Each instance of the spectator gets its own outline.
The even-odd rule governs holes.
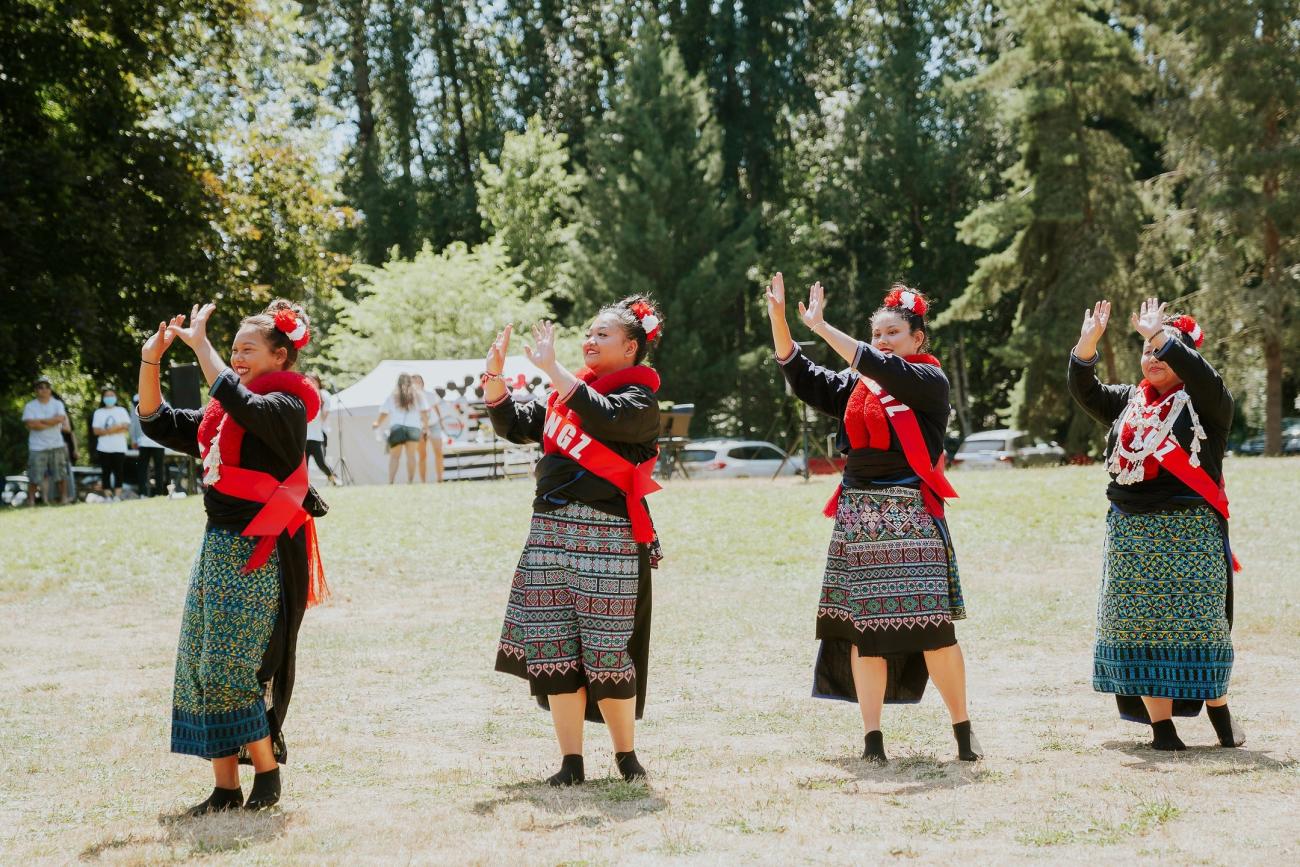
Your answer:
[[[444,478],[444,456],[443,452],[444,420],[442,402],[435,392],[425,390],[424,378],[419,374],[412,374],[412,381],[431,413],[428,424],[419,446],[418,469],[421,483],[427,483],[427,466],[428,446],[432,445],[435,458],[435,474],[436,482],[441,483]]]
[[[61,431],[68,421],[66,408],[62,401],[54,398],[51,382],[46,376],[39,376],[34,383],[36,397],[24,406],[22,418],[29,431],[28,498],[34,507],[38,486],[46,502],[50,502],[50,492],[45,486],[47,477],[57,485],[59,503],[67,503],[69,470],[68,455]]]
[[[329,406],[332,395],[324,389],[320,377],[313,373],[307,373],[306,378],[313,383],[319,393],[321,406],[317,415],[307,423],[306,444],[306,455],[312,458],[318,467],[327,477],[331,484],[338,484],[336,477],[326,462],[326,454],[327,436],[324,429],[324,424],[329,412]]]
[[[387,438],[389,453],[389,483],[394,484],[401,455],[405,451],[408,483],[414,483],[419,446],[428,422],[428,411],[422,395],[415,386],[411,374],[403,372],[398,378],[395,390],[385,401],[372,427],[379,428],[391,417],[392,422]]]
[[[114,388],[107,386],[101,390],[101,405],[96,409],[92,418],[92,433],[96,437],[95,446],[96,458],[101,470],[101,486],[104,495],[112,500],[120,499],[122,489],[127,447],[127,435],[130,429],[130,418],[126,409],[117,405],[117,396]]]
[[[131,409],[131,428],[130,435],[139,453],[137,461],[137,489],[141,497],[151,497],[165,494],[167,482],[165,466],[165,448],[144,434],[138,415],[139,394],[134,394]]]

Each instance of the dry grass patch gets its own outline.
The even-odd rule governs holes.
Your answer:
[[[653,778],[647,786],[617,780],[603,727],[587,730],[588,785],[559,792],[540,783],[557,762],[549,723],[519,681],[490,671],[508,584],[527,526],[530,491],[526,482],[335,490],[320,533],[336,602],[310,613],[303,630],[283,806],[267,813],[170,822],[166,818],[205,796],[211,784],[203,764],[166,753],[171,669],[186,578],[204,520],[198,500],[74,507],[0,516],[0,768],[0,862],[584,864],[735,863],[1172,862],[1275,863],[1300,859],[1300,747],[1294,668],[1300,647],[1300,609],[1293,578],[1300,542],[1285,508],[1300,482],[1300,460],[1232,460],[1233,540],[1247,570],[1238,581],[1233,709],[1250,736],[1244,750],[1216,750],[1205,718],[1179,724],[1190,751],[1168,756],[1144,748],[1145,730],[1117,720],[1111,702],[1090,690],[1090,650],[1105,504],[1100,468],[954,474],[961,496],[950,512],[971,618],[957,627],[968,659],[972,717],[988,758],[974,765],[956,762],[946,713],[932,689],[920,705],[886,709],[887,768],[863,764],[856,707],[809,699],[814,604],[830,528],[819,512],[833,481],[673,483],[652,502],[668,558],[656,574],[649,706],[637,747]]]

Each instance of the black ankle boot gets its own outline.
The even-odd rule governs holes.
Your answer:
[[[279,801],[281,792],[279,766],[271,770],[255,774],[253,783],[247,802],[243,805],[246,810],[261,810],[266,809],[274,805]]]
[[[1150,745],[1152,749],[1163,751],[1182,751],[1186,749],[1185,745],[1178,736],[1172,718],[1152,723],[1153,740]]]
[[[615,753],[616,765],[624,780],[629,782],[647,779],[647,772],[639,762],[634,751]]]
[[[568,754],[563,756],[561,770],[548,778],[547,782],[552,786],[559,787],[583,784],[585,778],[583,756],[579,754]]]
[[[218,787],[214,787],[212,794],[204,801],[186,810],[184,815],[191,818],[228,810],[237,809],[245,802],[241,788],[227,789]]]
[[[1217,706],[1207,706],[1207,713],[1222,747],[1233,748],[1242,746],[1245,742],[1245,736],[1244,731],[1236,721],[1232,718],[1227,705]]]
[[[952,728],[958,745],[958,758],[963,761],[973,762],[982,759],[982,749],[971,728],[971,723],[967,720],[960,723],[954,724]]]
[[[877,729],[866,734],[864,740],[864,751],[861,759],[879,765],[884,765],[888,763],[888,759],[884,749],[882,732]]]

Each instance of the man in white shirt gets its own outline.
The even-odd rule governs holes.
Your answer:
[[[28,500],[33,507],[36,503],[36,493],[39,486],[46,502],[50,502],[49,489],[45,487],[47,477],[57,485],[59,503],[67,503],[69,470],[68,459],[61,432],[62,427],[67,421],[67,411],[63,403],[54,397],[50,380],[44,376],[39,376],[34,383],[36,397],[24,406],[22,418],[29,431]]]

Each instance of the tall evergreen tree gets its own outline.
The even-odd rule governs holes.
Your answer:
[[[590,314],[600,305],[632,293],[649,292],[658,297],[665,315],[665,332],[657,363],[666,375],[666,395],[678,400],[693,400],[705,424],[726,424],[737,408],[723,403],[734,395],[736,383],[735,356],[748,347],[744,313],[755,287],[745,275],[755,256],[752,221],[735,228],[734,207],[723,190],[719,127],[713,118],[703,80],[687,75],[679,50],[665,43],[657,31],[647,27],[611,98],[611,108],[589,142],[591,160],[580,233],[579,310]]]
[[[1108,19],[1108,5],[1094,0],[1015,0],[1005,6],[1013,31],[1013,46],[968,84],[1000,98],[1005,122],[1018,147],[1020,159],[1005,172],[1006,192],[974,209],[961,223],[961,240],[992,251],[980,260],[961,297],[935,322],[939,325],[978,318],[1009,296],[1017,298],[1015,318],[1005,347],[997,350],[1007,364],[1021,371],[1012,399],[1011,414],[1016,424],[1038,433],[1063,433],[1069,448],[1080,449],[1093,438],[1094,428],[1071,401],[1064,386],[1064,354],[1077,336],[1079,311],[1098,297],[1111,298],[1121,310],[1131,299],[1125,285],[1145,215],[1135,178],[1136,160],[1125,132],[1142,129],[1147,120],[1139,100],[1149,87],[1129,34]],[[1107,376],[1118,376],[1115,347],[1103,345]]]
[[[1300,3],[1295,0],[1246,0],[1220,5],[1214,16],[1206,15],[1203,4],[1172,0],[1150,4],[1148,21],[1159,64],[1172,90],[1165,111],[1170,130],[1168,155],[1180,213],[1191,213],[1194,236],[1190,244],[1196,279],[1205,288],[1202,306],[1214,309],[1221,333],[1235,332],[1233,339],[1222,341],[1222,353],[1239,369],[1228,374],[1239,382],[1249,382],[1242,369],[1263,367],[1266,452],[1279,454],[1288,373],[1292,398],[1299,370],[1292,360],[1300,349],[1300,133]]]

